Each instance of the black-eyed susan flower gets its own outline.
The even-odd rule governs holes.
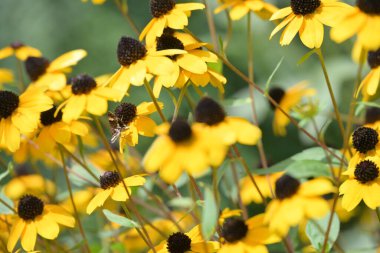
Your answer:
[[[356,0],[356,6],[346,13],[340,21],[336,26],[332,28],[331,33],[331,38],[338,43],[340,43],[355,35],[356,35],[359,42],[365,49],[372,50],[377,50],[380,46],[380,34],[373,31],[378,31],[380,28],[380,2],[377,0]]]
[[[243,204],[247,205],[252,202],[257,203],[262,203],[263,201],[261,196],[254,185],[253,186],[252,179],[248,176],[245,177],[240,180],[240,193]],[[283,172],[274,173],[269,175],[252,175],[260,190],[263,196],[269,198],[273,196],[275,187],[275,183],[283,174]]]
[[[151,13],[153,17],[151,21],[147,25],[140,34],[139,39],[141,41],[146,37],[147,44],[152,44],[156,39],[162,35],[165,28],[168,27],[174,29],[182,29],[188,25],[188,18],[191,14],[191,11],[205,8],[204,4],[196,3],[188,3],[176,4],[175,0],[150,0],[150,5]]]
[[[365,125],[366,127],[370,127],[379,131],[380,129],[380,108],[376,107],[368,107],[366,108],[365,119]]]
[[[152,75],[166,75],[170,74],[175,70],[172,61],[164,56],[169,54],[184,53],[184,50],[165,50],[160,52],[148,50],[146,48],[141,42],[130,37],[122,37],[118,44],[117,53],[117,57],[121,67],[117,71],[110,79],[107,83],[113,88],[118,90],[120,93],[120,101],[128,91],[130,84],[140,86],[144,84],[145,80],[150,79]]]
[[[304,219],[321,218],[329,212],[329,204],[322,196],[335,191],[335,187],[333,186],[332,182],[325,178],[316,178],[302,183],[297,179],[287,174],[283,174],[275,183],[275,191],[276,199],[273,199],[267,206],[265,214],[265,222],[269,224],[269,228],[282,236],[286,235],[290,227],[297,225]]]
[[[106,87],[104,83],[100,83],[90,76],[86,74],[82,74],[75,77],[72,82],[71,89],[71,96],[58,107],[62,109],[62,118],[64,122],[70,122],[77,119],[85,112],[98,116],[104,115],[107,111],[108,107],[108,101],[118,101],[120,97],[119,92],[113,89]]]
[[[34,87],[29,87],[24,93],[19,96],[12,92],[1,90],[0,93],[0,146],[5,148],[12,152],[16,151],[20,145],[21,134],[27,134],[32,132],[37,129],[39,121],[40,113],[51,108],[53,101],[43,93],[43,89]]]
[[[20,239],[22,248],[26,251],[33,251],[34,249],[37,238],[37,234],[44,238],[51,240],[57,238],[60,229],[58,224],[73,228],[75,224],[75,219],[62,208],[56,205],[50,205],[46,204],[40,199],[32,195],[24,195],[19,201],[17,211],[18,218],[14,221],[7,244],[8,251],[12,252],[18,241]]]
[[[308,88],[306,82],[301,82],[291,87],[286,91],[280,88],[274,88],[270,89],[269,94],[279,105],[286,113],[289,113],[295,106],[299,104],[304,97],[308,97],[312,96],[316,93],[316,89]],[[273,130],[276,135],[282,136],[286,136],[286,127],[290,122],[289,118],[281,111],[277,108],[276,108],[270,103],[271,107],[274,111]]]
[[[138,143],[138,135],[153,137],[155,134],[156,123],[150,118],[147,115],[154,113],[157,110],[153,102],[143,102],[137,106],[133,104],[129,103],[122,103],[118,106],[116,108],[113,115],[115,116],[112,120],[109,118],[110,125],[114,136],[119,132],[120,138],[119,144],[121,152],[123,150],[125,145],[134,146]]]
[[[13,82],[14,78],[13,73],[11,70],[3,68],[0,68],[0,88],[2,88],[2,85],[6,83],[10,83]]]
[[[181,175],[183,170],[193,176],[199,176],[205,173],[210,166],[218,167],[224,159],[227,151],[227,147],[218,137],[210,131],[204,131],[201,125],[197,124],[190,126],[188,122],[184,120],[178,119],[170,124],[165,123],[157,127],[157,133],[159,136],[154,142],[146,154],[143,161],[144,166],[147,171],[152,173],[158,171],[161,178],[168,183],[173,184]]]
[[[221,226],[221,234],[223,243],[220,250],[217,252],[224,253],[228,253],[232,252],[237,253],[268,253],[268,248],[264,245],[275,243],[281,240],[274,232],[270,231],[268,227],[264,222],[264,213],[256,216],[252,217],[245,221],[239,217],[232,217],[226,218]]]
[[[352,159],[349,164],[348,170],[343,173],[343,175],[347,175],[348,179],[339,187],[339,192],[342,196],[343,194],[342,203],[343,208],[349,211],[353,210],[362,200],[369,208],[374,209],[380,205],[380,197],[378,193],[380,190],[380,181],[379,174],[380,164],[380,160],[378,156],[367,156],[366,158],[358,161]]]
[[[155,96],[158,97],[162,87],[173,87],[182,88],[190,81],[197,86],[205,86],[209,83],[218,88],[223,94],[224,90],[223,85],[227,82],[226,78],[222,75],[211,69],[208,65],[208,63],[215,63],[218,61],[218,57],[214,54],[201,48],[208,45],[188,38],[187,34],[176,32],[171,29],[166,29],[163,35],[157,38],[153,49],[158,51],[164,51],[172,49],[183,50],[185,53],[167,56],[173,61],[175,68],[174,72],[169,75],[160,75],[155,78],[153,90]]]
[[[71,72],[71,67],[75,65],[88,54],[84,49],[78,49],[76,50],[70,51],[58,57],[51,62],[47,59],[43,57],[28,57],[25,62],[26,71],[33,85],[46,88],[46,89],[54,91],[59,91],[63,89],[67,84],[66,73]]]
[[[24,44],[19,42],[13,42],[8,46],[1,49],[0,50],[0,60],[3,59],[7,58],[13,55],[14,55],[20,60],[24,61],[29,57],[39,57],[41,56],[41,52],[37,49]]]
[[[202,236],[200,227],[201,226],[197,225],[188,232],[187,233],[177,232],[170,235],[167,240],[163,242],[155,248],[157,253],[177,253],[181,252],[186,253],[192,252],[205,253],[210,253],[217,252],[219,248],[219,243],[212,241],[205,241]]]
[[[145,178],[139,175],[136,175],[122,179],[118,173],[114,171],[106,171],[100,178],[100,186],[102,190],[96,194],[94,198],[89,203],[86,210],[87,214],[91,214],[97,207],[103,206],[104,202],[110,197],[115,201],[125,202],[129,197],[127,192],[125,186],[127,187],[129,193],[131,194],[131,188],[129,187],[140,186],[146,182]]]
[[[365,127],[363,126],[356,129],[353,133],[351,138],[352,146],[356,152],[349,161],[355,164],[364,159],[368,156],[380,156],[380,140],[379,133],[377,130],[370,127]]]
[[[279,9],[273,5],[262,0],[224,0],[218,1],[221,5],[215,9],[214,13],[216,14],[228,8],[230,8],[229,14],[232,20],[239,20],[250,12],[253,12],[263,19],[268,19]]]
[[[323,0],[290,0],[290,6],[279,10],[273,14],[270,20],[276,20],[286,18],[271,32],[270,39],[278,32],[285,27],[286,27],[280,38],[280,43],[282,46],[289,45],[298,32],[303,44],[309,48],[320,48],[322,44],[324,36],[324,25],[330,26],[334,26],[342,15],[350,9],[349,5],[337,1]]]
[[[203,97],[196,106],[195,111],[195,118],[196,122],[203,123],[202,126],[208,131],[212,132],[218,136],[226,145],[231,145],[237,142],[242,144],[249,145],[255,145],[260,139],[262,134],[260,129],[254,125],[244,118],[238,117],[233,117],[227,116],[223,108],[214,100],[209,97]]]
[[[364,78],[359,87],[358,92],[361,90],[362,91],[363,99],[368,101],[371,97],[375,96],[378,91],[378,90],[380,83],[380,48],[375,51],[369,51],[368,54],[367,60],[369,65],[371,69],[367,76]]]
[[[42,112],[40,118],[41,128],[37,138],[36,143],[42,151],[48,152],[56,148],[57,144],[68,145],[74,143],[77,136],[85,136],[88,132],[87,125],[79,121],[72,121],[69,123],[62,121],[62,115],[63,115],[61,110],[57,111],[57,109],[54,105],[54,107],[46,111]]]

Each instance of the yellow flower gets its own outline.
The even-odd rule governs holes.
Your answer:
[[[11,70],[3,68],[0,68],[0,88],[2,88],[2,85],[5,83],[9,83],[13,82],[14,78],[13,73]]]
[[[125,145],[134,146],[138,143],[138,135],[153,137],[155,134],[156,123],[150,118],[147,115],[151,114],[157,110],[153,102],[144,102],[137,106],[130,103],[122,103],[116,108],[114,113],[109,113],[109,121],[113,137],[111,140],[112,143],[120,134],[119,146],[122,153]]]
[[[154,45],[152,50],[155,50],[159,52],[172,49],[183,50],[185,53],[168,56],[173,62],[175,67],[174,72],[169,75],[159,75],[155,78],[153,90],[155,96],[158,97],[163,86],[168,88],[174,86],[178,88],[182,88],[187,84],[189,80],[195,85],[205,87],[209,82],[223,93],[224,89],[223,85],[228,81],[220,74],[212,70],[207,64],[210,63],[215,63],[218,61],[218,57],[214,54],[208,51],[202,50],[202,46],[207,46],[207,44],[192,40],[189,40],[187,34],[175,32],[171,29],[166,28],[162,36],[158,37]]]
[[[279,105],[285,112],[289,114],[289,113],[296,105],[300,103],[303,97],[307,97],[315,95],[316,91],[311,88],[307,88],[307,82],[301,82],[284,91],[284,90],[280,88],[274,88],[270,89],[269,94]],[[289,118],[281,111],[277,108],[275,108],[271,103],[271,105],[274,110],[273,130],[275,135],[284,136],[286,135],[286,127],[290,122]]]
[[[170,124],[165,123],[157,127],[157,132],[159,136],[152,145],[145,155],[143,162],[145,169],[149,172],[155,172],[159,170],[159,174],[162,179],[168,183],[173,184],[181,175],[184,170],[192,176],[200,176],[204,174],[210,166],[218,167],[224,159],[227,151],[227,146],[222,143],[215,134],[209,133],[203,130],[199,124],[195,124],[191,126],[184,120],[178,119]]]
[[[163,253],[182,252],[186,253],[190,252],[205,253],[212,253],[216,252],[219,248],[219,243],[212,241],[205,241],[201,234],[201,230],[199,224],[193,228],[187,233],[177,232],[170,235],[167,240],[163,242],[155,248],[157,253]],[[150,253],[153,251],[149,251]]]
[[[105,3],[106,0],[92,0],[92,3],[95,5],[100,5],[104,3]],[[80,0],[84,3],[87,3],[89,1],[87,0]]]
[[[59,224],[69,227],[74,227],[75,223],[75,219],[62,208],[56,205],[50,205],[44,204],[42,200],[32,195],[24,195],[19,201],[17,211],[18,216],[14,223],[9,236],[7,247],[8,251],[12,252],[18,240],[21,239],[21,246],[26,251],[33,251],[36,243],[37,235],[38,234],[44,238],[51,240],[57,238],[59,231]]]
[[[368,156],[380,156],[380,146],[379,129],[375,129],[368,127],[361,126],[357,128],[353,133],[350,141],[353,147],[357,152],[351,157],[350,162],[356,164],[361,160],[365,159]]]
[[[11,179],[4,187],[4,194],[12,200],[16,200],[20,199],[23,195],[28,194],[32,194],[36,196],[41,197],[45,194],[49,196],[53,196],[55,194],[56,188],[53,182],[47,179],[40,175],[36,174],[29,174],[25,175],[19,175]]]
[[[41,57],[28,57],[25,62],[25,67],[29,77],[33,83],[32,84],[39,87],[43,87],[52,91],[59,91],[63,89],[66,85],[67,81],[65,73],[71,72],[71,67],[75,65],[83,58],[87,55],[86,51],[81,49],[77,49],[66,53],[58,57],[50,63],[48,59]]]
[[[226,9],[231,8],[229,14],[232,20],[238,20],[245,16],[248,12],[252,11],[258,15],[263,19],[268,19],[279,9],[273,5],[262,0],[223,0],[217,2],[221,2],[221,6],[219,6],[213,13],[217,14]]]
[[[94,115],[100,116],[106,113],[108,108],[108,100],[117,101],[120,95],[117,91],[108,87],[105,87],[105,84],[98,82],[90,76],[85,74],[81,74],[74,78],[71,87],[71,96],[58,107],[63,109],[62,110],[63,115],[62,116],[63,121],[68,123],[79,118],[83,112],[87,112]]]
[[[368,74],[362,81],[358,89],[358,93],[361,89],[363,97],[364,100],[368,100],[372,97],[374,97],[379,90],[380,80],[380,48],[375,51],[369,51],[368,54],[368,58],[367,56],[368,63],[371,68],[371,70]]]
[[[110,79],[107,83],[113,88],[118,90],[120,95],[119,100],[123,99],[129,88],[130,84],[137,86],[140,86],[144,84],[145,80],[150,80],[153,75],[163,75],[171,74],[174,70],[174,65],[171,60],[164,56],[166,55],[179,53],[180,54],[185,52],[182,50],[164,50],[159,52],[155,52],[146,49],[146,47],[140,42],[130,37],[122,37],[119,42],[117,50],[117,54],[118,60],[121,66],[117,71]]]
[[[243,204],[247,205],[252,202],[257,203],[262,203],[263,201],[259,193],[253,184],[249,176],[247,176],[240,180],[240,192]],[[260,190],[260,191],[264,197],[273,197],[272,192],[275,188],[275,183],[283,174],[283,172],[278,172],[273,174],[267,175],[252,175]]]
[[[268,249],[266,248],[265,244],[270,244],[275,243],[280,241],[281,239],[271,231],[269,229],[264,223],[264,214],[260,214],[249,219],[245,221],[240,218],[234,217],[227,218],[223,223],[221,229],[221,235],[224,242],[218,252],[221,253],[268,253]]]
[[[97,207],[103,206],[104,202],[110,197],[115,201],[125,202],[129,197],[124,185],[124,183],[127,188],[130,195],[131,193],[131,189],[130,187],[143,185],[145,182],[145,178],[141,176],[136,175],[122,179],[118,173],[114,171],[106,171],[100,178],[100,186],[102,190],[96,194],[96,196],[92,199],[88,205],[86,210],[87,214],[91,214]]]
[[[370,50],[377,50],[380,46],[380,34],[373,31],[378,31],[380,28],[380,2],[377,0],[357,0],[357,5],[344,15],[340,21],[331,31],[331,38],[338,43],[340,43],[355,35],[356,35],[359,42],[365,49]]]
[[[24,93],[19,96],[12,92],[0,90],[0,146],[5,148],[12,152],[16,151],[20,145],[20,138],[21,134],[27,134],[32,132],[37,129],[41,112],[51,109],[53,101],[47,96],[43,92],[42,88],[29,87]]]
[[[378,131],[380,131],[380,108],[376,107],[370,107],[370,106],[366,108],[365,119],[365,126],[368,127],[375,129]]]
[[[279,31],[286,26],[287,26],[280,38],[280,43],[282,46],[289,45],[298,32],[302,43],[309,48],[320,48],[322,44],[324,35],[324,25],[330,26],[334,26],[342,15],[348,10],[350,6],[346,4],[333,0],[311,0],[307,1],[301,0],[291,0],[291,6],[279,10],[273,14],[270,20],[285,19],[271,32],[270,39]]]
[[[205,8],[204,4],[196,3],[190,3],[176,4],[175,0],[150,0],[150,7],[153,18],[147,25],[140,34],[139,39],[141,41],[146,37],[147,44],[149,45],[153,44],[157,37],[160,37],[163,33],[164,29],[167,27],[174,29],[182,29],[188,25],[188,18],[191,14],[191,11]]]
[[[236,142],[247,145],[255,145],[260,139],[262,134],[260,129],[256,126],[252,124],[244,118],[238,117],[231,117],[226,115],[222,107],[215,101],[209,97],[203,97],[196,106],[195,111],[195,121],[203,124],[201,125],[205,130],[217,135],[220,140],[222,140],[225,145],[231,145],[236,143]]]
[[[347,175],[349,178],[339,187],[339,192],[342,196],[343,194],[342,203],[343,208],[349,211],[353,210],[362,200],[369,208],[374,209],[380,205],[380,198],[379,194],[377,194],[380,190],[380,179],[379,174],[380,162],[380,158],[376,156],[371,157],[369,156],[364,159],[357,161],[352,159],[349,164],[348,170],[343,173],[343,175]]]
[[[275,184],[275,191],[276,199],[273,199],[267,206],[265,214],[265,222],[269,224],[269,228],[280,235],[285,236],[288,232],[289,228],[298,224],[304,219],[317,218],[321,218],[329,212],[329,204],[322,196],[335,191],[335,188],[329,180],[324,178],[317,178],[302,183],[298,180],[289,175],[285,174],[277,180]]]
[[[13,42],[8,46],[1,49],[0,50],[0,60],[3,59],[7,58],[13,55],[14,55],[19,59],[23,61],[24,61],[29,57],[37,57],[41,56],[41,52],[37,49],[23,44],[24,43],[17,42]]]

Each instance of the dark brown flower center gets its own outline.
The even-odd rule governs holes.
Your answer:
[[[118,172],[114,171],[107,171],[101,176],[100,177],[100,185],[102,189],[106,189],[117,186],[121,181],[122,180]]]
[[[170,49],[177,49],[184,50],[184,46],[182,42],[180,40],[173,36],[168,34],[163,34],[161,37],[157,38],[157,43],[156,50],[158,51]],[[170,58],[174,60],[175,59],[177,55],[172,55],[174,56],[167,56]]]
[[[358,127],[354,132],[352,136],[353,143],[353,147],[359,152],[362,153],[366,153],[366,152],[374,149],[377,144],[379,140],[379,137],[377,131],[371,128],[367,127]]]
[[[289,198],[296,194],[300,186],[300,181],[291,176],[286,174],[285,174],[278,179],[275,184],[275,193],[277,198],[281,200],[287,198]]]
[[[59,111],[58,112],[56,116],[54,116],[55,113],[57,108],[58,107],[54,106],[52,108],[48,110],[41,113],[40,115],[40,119],[41,123],[45,126],[48,126],[53,124],[62,120],[62,116],[63,114],[61,110]]]
[[[18,212],[18,216],[24,220],[26,221],[30,220],[34,220],[35,218],[43,213],[44,208],[44,204],[42,200],[32,195],[27,194],[22,197],[19,201],[17,210]]]
[[[126,126],[132,122],[136,116],[137,114],[137,109],[135,105],[130,103],[122,103],[118,106],[117,106],[115,110],[115,114],[119,122]]]
[[[319,0],[291,0],[291,7],[293,11],[294,14],[299,15],[305,15],[314,13],[319,6],[321,5],[321,1]]]
[[[232,217],[225,220],[222,227],[222,231],[221,232],[224,239],[228,242],[233,243],[242,239],[246,236],[248,231],[248,227],[242,219]]]
[[[18,108],[19,104],[19,96],[12,92],[8,91],[0,91],[0,120],[4,118],[6,118],[12,115],[13,112]]]
[[[25,62],[25,65],[26,71],[31,81],[35,81],[46,72],[46,70],[48,67],[50,63],[46,58],[40,57],[28,57]]]
[[[368,54],[368,58],[367,56],[368,63],[372,69],[376,68],[380,66],[380,49],[376,50],[378,51],[369,51]]]
[[[146,55],[147,51],[145,47],[141,42],[130,37],[122,37],[119,42],[118,44],[117,51],[117,55],[119,63],[124,66],[128,66],[142,58]]]
[[[90,76],[86,74],[82,74],[77,76],[72,79],[72,83],[71,90],[72,88],[72,93],[76,95],[89,94],[97,85],[95,80]]]
[[[282,90],[284,89],[278,87],[274,87],[269,90],[269,96],[278,104],[280,103],[285,95],[285,90]],[[268,100],[269,104],[270,105],[272,109],[273,109],[277,108]]]
[[[191,250],[191,239],[185,234],[181,232],[176,232],[169,236],[168,240],[167,241],[167,249],[169,252],[170,253],[184,253]]]
[[[20,48],[24,46],[24,44],[18,41],[14,41],[16,42],[12,42],[10,45],[11,48],[15,50]]]
[[[175,6],[175,4],[176,4],[174,0],[151,0],[150,2],[151,14],[156,18],[158,18],[166,14],[172,10]]]
[[[370,182],[376,179],[379,175],[379,169],[375,163],[369,160],[365,160],[357,164],[356,168],[354,172],[355,178],[356,180],[363,184]]]
[[[367,107],[365,117],[365,123],[369,124],[374,123],[378,121],[380,121],[380,108],[378,107]]]
[[[380,1],[378,0],[357,0],[357,5],[360,10],[368,14],[373,15],[380,15]]]
[[[195,118],[197,122],[205,123],[206,124],[212,126],[212,125],[216,125],[223,121],[224,120],[226,115],[222,107],[214,100],[208,97],[205,97],[200,100],[195,109]]]
[[[169,131],[169,135],[172,140],[177,143],[178,143],[189,140],[190,139],[192,135],[192,131],[191,127],[186,120],[178,119],[172,123],[170,128]]]

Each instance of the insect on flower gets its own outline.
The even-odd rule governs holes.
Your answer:
[[[111,130],[111,135],[112,133],[111,139],[111,143],[113,143],[120,137],[121,133],[122,132],[129,129],[129,126],[124,124],[123,122],[123,118],[121,118],[117,117],[114,113],[110,112],[108,112],[108,119]]]

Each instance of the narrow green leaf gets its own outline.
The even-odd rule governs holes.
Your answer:
[[[213,234],[214,233],[217,222],[218,216],[218,212],[216,203],[213,192],[209,188],[205,188],[205,201],[204,206],[202,212],[201,231],[203,236],[206,240],[210,238]]]
[[[315,53],[316,53],[315,49],[314,49],[310,51],[301,57],[299,61],[298,60],[297,65],[300,65],[304,63],[309,57]]]
[[[1,200],[8,204],[10,207],[14,208],[13,201],[7,197],[7,196],[2,193],[0,193],[0,196]],[[13,211],[11,210],[6,206],[1,203],[0,204],[0,214],[13,214]]]
[[[104,209],[103,212],[107,219],[112,222],[116,223],[124,227],[131,228],[135,228],[140,226],[134,221],[127,218],[113,213],[108,210]]]
[[[265,90],[266,94],[268,92],[269,88],[269,86],[275,74],[281,65],[284,59],[284,58],[283,56],[277,64],[275,68],[269,77],[266,83]]]
[[[13,163],[10,162],[8,165],[7,170],[0,174],[0,181],[1,181],[8,175],[13,171]]]
[[[193,198],[185,197],[178,197],[173,199],[168,202],[168,205],[172,207],[183,208],[190,208],[195,205],[194,204],[194,203],[192,199]]]

